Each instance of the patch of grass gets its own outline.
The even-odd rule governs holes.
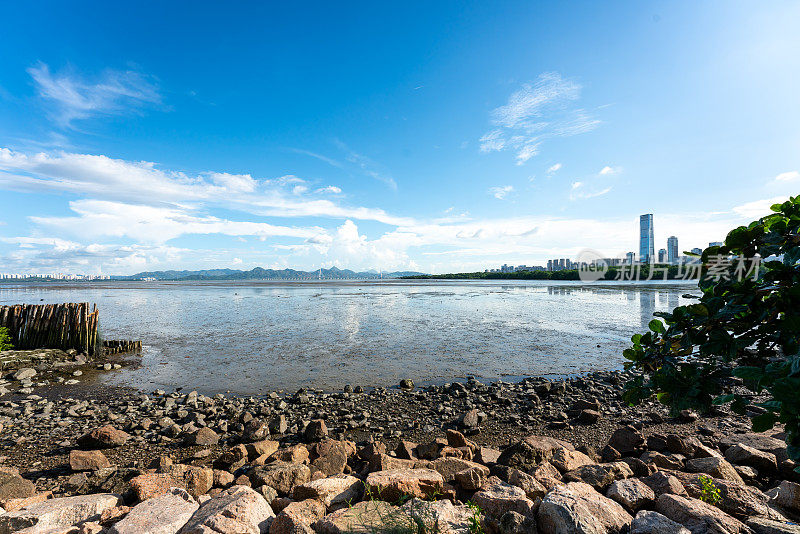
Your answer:
[[[0,351],[13,350],[14,348],[10,334],[8,328],[4,327],[0,327]]]
[[[471,517],[469,518],[470,528],[470,534],[485,534],[481,520],[482,511],[479,505],[469,500],[466,504],[472,513]]]

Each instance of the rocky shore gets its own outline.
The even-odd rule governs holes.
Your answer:
[[[516,383],[485,384],[472,380],[419,389],[409,379],[396,388],[346,388],[342,392],[301,391],[243,398],[185,392],[145,392],[96,386],[97,373],[113,373],[122,360],[88,362],[81,354],[47,350],[0,354],[0,532],[107,533],[336,533],[343,532],[562,533],[669,533],[800,533],[800,481],[779,430],[766,434],[749,433],[749,420],[722,410],[702,418],[689,411],[674,419],[657,403],[628,407],[620,399],[625,373],[609,372],[562,380],[532,378]]]

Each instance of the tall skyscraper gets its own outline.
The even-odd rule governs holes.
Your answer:
[[[658,263],[663,263],[666,261],[667,253],[666,249],[659,249],[658,254]]]
[[[653,214],[645,214],[640,216],[640,244],[639,261],[642,263],[649,263],[655,260],[654,238],[653,223]]]
[[[667,241],[667,250],[668,262],[671,264],[677,263],[679,254],[678,249],[678,240],[676,236],[670,236]]]

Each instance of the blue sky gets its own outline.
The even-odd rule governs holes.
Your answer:
[[[0,271],[126,274],[150,269],[231,267],[409,269],[431,272],[479,270],[504,264],[543,264],[550,257],[574,257],[587,246],[611,256],[637,249],[638,214],[654,212],[657,249],[675,234],[683,251],[723,238],[728,229],[761,215],[772,202],[799,192],[800,175],[800,2],[403,2],[271,4],[30,2],[14,5],[0,23]]]

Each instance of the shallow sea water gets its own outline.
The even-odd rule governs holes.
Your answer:
[[[0,285],[0,304],[78,302],[95,302],[100,310],[101,333],[105,339],[142,339],[141,367],[107,374],[105,380],[111,384],[130,385],[145,389],[185,387],[206,393],[227,392],[246,395],[308,387],[335,390],[345,385],[392,386],[403,378],[413,378],[417,384],[440,383],[473,375],[482,380],[511,379],[536,375],[568,375],[623,367],[622,350],[628,346],[631,335],[646,329],[654,311],[665,311],[686,303],[685,294],[698,294],[696,284],[677,282],[597,283],[534,281],[381,281],[258,282],[113,282],[33,285]]]

